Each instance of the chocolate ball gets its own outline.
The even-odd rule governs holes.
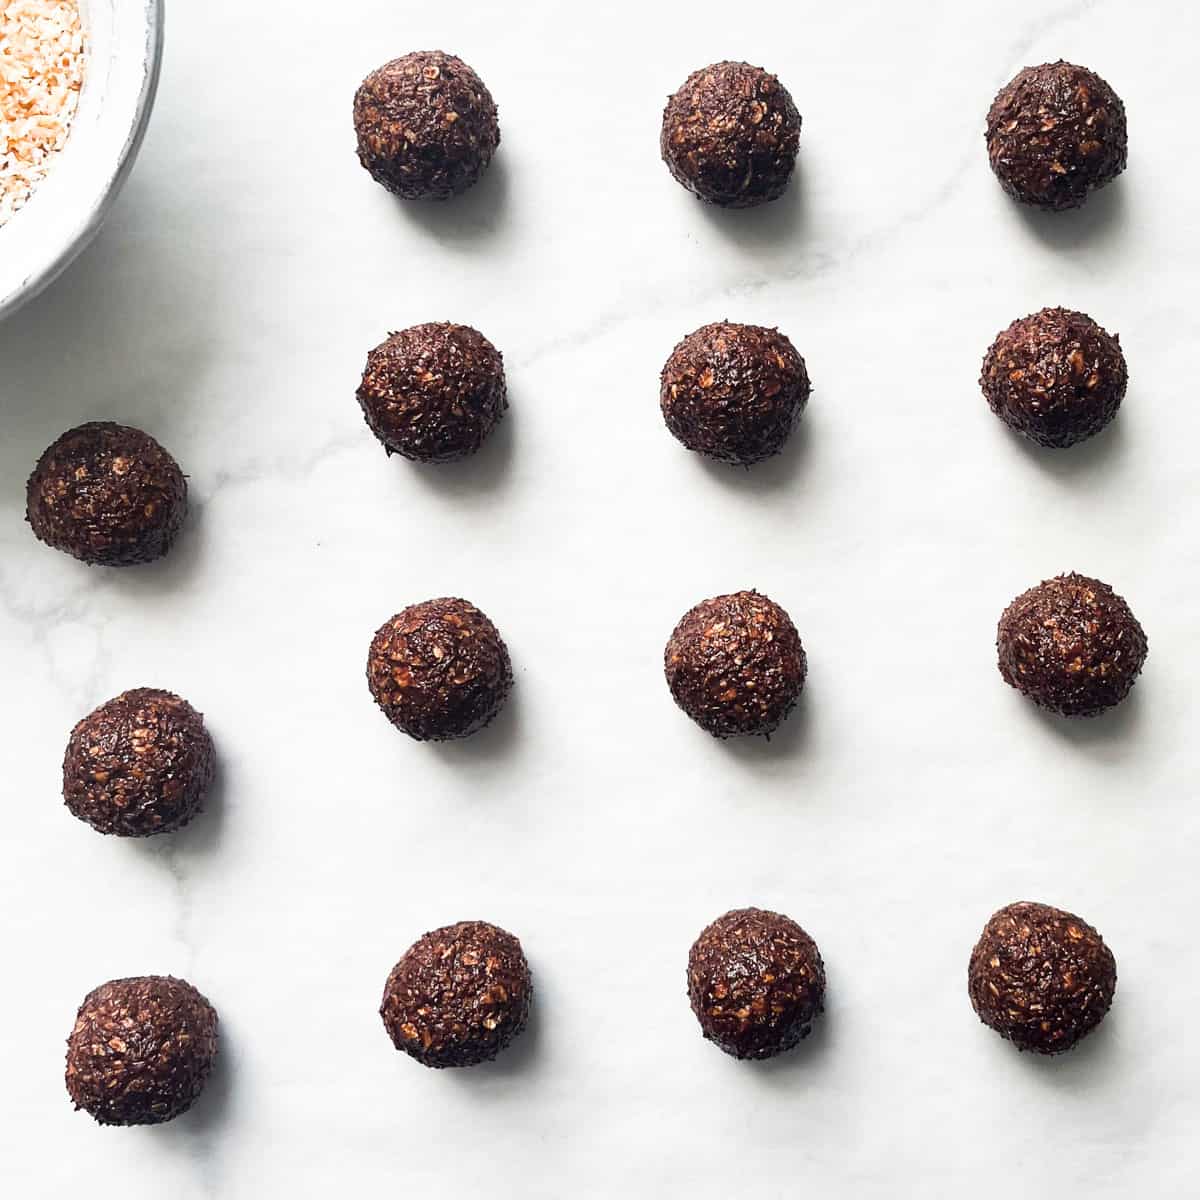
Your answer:
[[[682,340],[674,349],[661,374],[660,403],[667,428],[685,447],[711,458],[746,467],[779,453],[802,415],[811,390],[805,363],[788,338],[773,328],[718,322],[701,327]]]
[[[816,943],[797,923],[779,913],[749,907],[724,914],[705,929],[691,948],[688,964],[688,989],[691,1006],[706,1038],[737,1059],[767,1059],[792,1048],[810,1033],[813,1021],[823,1010],[826,974]]]
[[[674,699],[687,715],[716,738],[752,735],[770,735],[793,709],[803,688],[807,669],[806,655],[792,621],[780,606],[753,590],[706,599],[683,616],[668,641],[664,657],[665,675]]]
[[[1125,699],[1141,671],[1149,650],[1146,635],[1124,599],[1101,581],[1072,573],[1043,582],[1020,595],[1005,609],[999,621],[997,641],[999,670],[1005,681],[1045,709],[1069,717],[1094,716]]]
[[[370,352],[357,396],[367,423],[387,451],[417,462],[436,463],[459,460],[476,452],[508,408],[502,355],[483,335],[470,327],[443,322],[423,324],[397,332]]]
[[[1020,902],[1003,907],[989,919],[969,959],[968,988],[972,1004],[981,1021],[1020,1049],[1050,1055],[1071,1049],[1100,1023],[1112,1004],[1117,980],[1115,958],[1098,931],[1074,914],[1040,903]]]
[[[102,833],[138,838],[179,829],[200,812],[214,776],[214,748],[201,714],[182,698],[162,689],[142,688],[126,692],[105,703],[78,722],[71,733],[63,763],[63,797],[71,813]]]
[[[384,64],[365,78],[354,96],[354,118],[359,160],[375,180],[396,195],[406,199],[445,199],[463,192],[476,183],[491,160],[500,140],[496,104],[478,75],[463,60],[440,51],[413,52]]]
[[[693,72],[668,101],[663,117],[660,145],[662,157],[676,180],[702,200],[726,208],[747,208],[776,199],[785,191],[795,165],[802,119],[788,91],[775,76],[758,67],[738,62],[720,62]]]
[[[150,976],[114,980],[95,988],[83,1001],[68,1041],[66,1086],[76,1109],[86,1110],[102,1125],[139,1125],[165,1123],[188,1110],[201,1093],[210,1074],[218,1046],[218,1016],[207,999],[189,983],[172,977]]]
[[[367,677],[373,697],[391,722],[414,739],[440,741],[469,736],[489,724],[506,701],[514,680],[508,651],[495,626],[482,612],[463,599],[441,598],[409,606],[385,623],[374,636],[368,656]]]
[[[529,967],[517,937],[487,922],[466,920],[426,934],[409,949],[391,971],[386,983],[380,1013],[393,1045],[429,1068],[469,1067],[495,1058],[526,1027],[533,990]]]
[[[167,553],[182,527],[187,511],[187,482],[177,462],[156,440],[138,429],[107,422],[90,422],[64,433],[41,456],[27,484],[27,520],[39,540],[88,564],[124,566],[150,562]]]
[[[985,356],[980,385],[990,407],[1010,428],[1044,447],[1069,447],[1099,432],[1113,419],[1124,397],[1128,376],[1118,336],[1109,334],[1086,314],[1060,308],[1047,308],[1010,324],[995,340]]]
[[[1127,156],[1126,116],[1123,104],[1109,84],[1088,69],[1062,61],[1025,68],[998,93],[988,113],[986,135],[990,164],[1005,191],[1017,201],[1048,210],[1063,210],[1082,206],[1090,191],[1108,184],[1125,169]]]

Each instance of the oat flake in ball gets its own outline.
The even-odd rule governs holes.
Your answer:
[[[1082,206],[1091,190],[1107,185],[1125,169],[1127,156],[1126,118],[1123,103],[1107,82],[1088,69],[1062,61],[1025,68],[998,93],[987,116],[986,139],[991,166],[1005,191],[1017,201],[1047,210],[1062,210]]]
[[[774,75],[745,63],[725,61],[694,71],[668,102],[663,117],[660,144],[662,156],[675,179],[700,199],[721,207],[747,208],[778,198],[785,191],[795,165],[802,119],[789,93]]]
[[[780,452],[803,413],[811,389],[805,363],[788,338],[773,328],[720,322],[704,326],[687,336],[674,349],[661,374],[660,404],[667,428],[688,449],[733,465],[751,466]]]
[[[441,598],[413,605],[398,613],[378,630],[370,646],[367,669],[368,684],[378,705],[393,724],[416,740],[442,741],[468,736],[489,724],[503,705],[514,683],[509,653],[494,624],[478,609],[463,599]]]
[[[999,334],[985,356],[980,385],[992,411],[1015,431],[1042,446],[1066,448],[1096,434],[1114,418],[1125,395],[1128,373],[1118,336],[1109,334],[1086,314],[1060,308],[1048,308],[1016,321]]]
[[[780,606],[753,590],[706,599],[686,613],[669,638],[664,655],[665,676],[675,701],[698,725],[717,738],[751,735],[771,735],[793,709],[805,684],[807,657],[792,621]]]
[[[789,917],[754,907],[728,912],[706,928],[692,946],[687,967],[689,1000],[706,1038],[737,1059],[766,1059],[793,1048],[810,1033],[814,1019],[824,1010],[825,974],[821,956],[813,939]]]
[[[405,953],[387,978],[380,1013],[393,1045],[429,1068],[470,1067],[495,1058],[526,1027],[533,990],[529,967],[517,937],[487,922],[465,921],[426,934]]]
[[[200,812],[214,776],[214,749],[201,715],[184,699],[162,689],[142,688],[125,692],[95,709],[74,726],[63,762],[63,797],[70,812],[102,833],[139,838],[180,829]]]
[[[462,459],[476,452],[506,411],[508,404],[502,356],[489,340],[471,327],[442,322],[422,324],[395,333],[370,352],[357,394],[366,422],[387,451],[417,462],[440,463]]]
[[[366,77],[355,96],[353,109],[359,160],[376,181],[401,198],[443,200],[461,193],[476,183],[491,160],[500,140],[496,104],[478,75],[463,60],[440,51],[413,52],[386,63]]]
[[[165,1123],[188,1110],[201,1093],[210,1074],[218,1046],[218,1016],[206,998],[189,983],[172,977],[150,976],[114,980],[97,987],[83,1001],[68,1041],[66,1087],[76,1108],[86,1110],[99,1124],[124,1126]]]
[[[998,667],[1005,681],[1044,708],[1067,717],[1095,716],[1126,698],[1143,666],[1149,649],[1146,635],[1124,599],[1101,581],[1072,573],[1042,582],[1014,599],[1001,616],[997,633]]]
[[[971,1003],[982,1022],[1019,1048],[1050,1056],[1070,1049],[1099,1025],[1112,1004],[1117,980],[1115,958],[1097,930],[1071,913],[1041,903],[1019,902],[1004,907],[991,917],[969,959],[968,986]]]
[[[178,463],[158,442],[141,430],[108,422],[92,422],[67,431],[42,454],[27,484],[27,520],[41,541],[84,562],[97,565],[126,566],[150,562],[166,554],[178,535],[187,513],[187,483]]]

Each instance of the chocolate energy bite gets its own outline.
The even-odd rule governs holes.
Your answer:
[[[355,94],[353,109],[359,160],[376,181],[401,198],[443,200],[465,191],[479,180],[501,141],[496,106],[488,89],[476,73],[459,58],[440,51],[412,52],[385,64],[367,76]]]
[[[1050,1056],[1072,1048],[1101,1022],[1112,1004],[1117,980],[1115,957],[1095,928],[1071,913],[1041,903],[1019,902],[1003,907],[989,919],[969,959],[968,986],[971,1003],[982,1022],[1019,1048]]]
[[[88,564],[126,566],[150,562],[166,554],[178,535],[187,513],[187,482],[177,462],[156,440],[138,429],[107,422],[90,422],[64,433],[41,456],[27,484],[27,520],[39,540]]]
[[[408,950],[392,970],[386,982],[380,1013],[393,1045],[429,1068],[469,1067],[495,1058],[526,1027],[533,990],[529,967],[517,937],[487,922],[465,921],[427,933]]]
[[[777,198],[785,191],[795,165],[802,119],[790,95],[775,76],[747,63],[725,61],[695,71],[669,99],[663,116],[660,144],[662,158],[677,181],[702,200],[721,207],[746,209]]]
[[[1025,68],[998,93],[987,116],[986,137],[990,164],[1005,191],[1017,201],[1047,210],[1062,210],[1082,206],[1090,192],[1111,182],[1125,169],[1127,158],[1127,131],[1124,105],[1109,84],[1088,69],[1062,61]]]
[[[86,1110],[99,1124],[124,1126],[165,1123],[188,1110],[199,1096],[210,1074],[218,1046],[218,1016],[206,998],[189,983],[172,977],[150,976],[114,980],[95,988],[83,1001],[67,1044],[66,1087],[76,1109]]]
[[[101,833],[141,837],[178,830],[200,812],[214,776],[214,748],[202,717],[186,700],[161,689],[143,688],[125,692],[97,708],[75,726],[68,742],[63,765],[63,796],[69,811]]]
[[[442,741],[468,736],[489,724],[506,701],[514,681],[508,651],[494,624],[479,610],[463,599],[441,598],[413,605],[399,612],[379,629],[370,646],[367,669],[368,682],[375,700],[391,722],[416,740]]]
[[[821,956],[813,939],[789,917],[755,907],[728,912],[706,927],[690,950],[687,975],[690,1003],[706,1038],[737,1059],[766,1059],[793,1048],[810,1033],[814,1019],[824,1010],[825,974]]]
[[[1149,650],[1146,635],[1125,600],[1104,583],[1072,572],[1038,584],[1013,600],[1000,617],[997,636],[998,666],[1004,680],[1045,709],[1069,717],[1094,716],[1124,700],[1140,674]]]
[[[664,655],[665,676],[675,701],[698,725],[717,738],[772,734],[793,709],[804,686],[808,662],[798,634],[786,612],[767,597],[751,590],[707,599],[686,612],[669,638]]]
[[[414,461],[434,464],[462,459],[476,452],[508,408],[505,374],[501,353],[481,334],[471,327],[443,322],[419,325],[391,334],[388,339],[370,352],[357,394],[366,422],[389,454],[395,453]]]
[[[788,338],[773,328],[720,322],[704,326],[687,336],[674,349],[661,374],[660,406],[668,429],[688,449],[734,465],[749,466],[779,453],[802,415],[811,390],[805,363]]]
[[[1010,324],[996,339],[984,358],[981,387],[991,410],[1013,430],[1045,447],[1066,448],[1096,434],[1114,418],[1126,393],[1128,373],[1118,336],[1109,334],[1086,314],[1061,308],[1047,308]]]

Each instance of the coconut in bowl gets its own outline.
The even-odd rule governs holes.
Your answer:
[[[132,166],[148,122],[157,83],[162,51],[162,0],[4,0],[0,5],[0,319],[51,283],[96,235]]]

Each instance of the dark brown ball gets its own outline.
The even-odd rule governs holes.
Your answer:
[[[801,117],[789,93],[776,77],[757,67],[738,62],[720,62],[693,72],[668,102],[664,112],[660,142],[662,157],[676,180],[703,201],[727,208],[746,208],[776,199],[785,191],[793,170],[799,143]]]
[[[354,120],[360,162],[377,182],[401,198],[443,200],[461,193],[478,181],[501,141],[496,106],[481,78],[461,59],[440,51],[412,52],[387,63],[369,74],[357,90],[354,101]]]
[[[178,830],[200,812],[214,776],[214,748],[202,717],[187,701],[163,689],[143,688],[125,692],[94,710],[73,728],[63,762],[63,797],[71,813],[102,833],[139,837]]]
[[[138,429],[107,422],[90,422],[64,433],[41,456],[27,484],[27,519],[39,540],[88,564],[124,566],[151,562],[167,553],[182,527],[187,511],[187,482],[177,462],[156,440]]]
[[[972,1004],[981,1021],[1021,1049],[1051,1055],[1071,1049],[1100,1023],[1112,1005],[1117,979],[1115,958],[1097,930],[1073,914],[1040,903],[1018,902],[1001,909],[989,919],[971,955],[968,971],[968,988]]]
[[[1130,692],[1149,652],[1146,634],[1125,601],[1105,583],[1073,573],[1042,582],[1016,598],[1000,617],[997,640],[999,670],[1005,681],[1044,708],[1068,717],[1093,716],[1119,703]]]
[[[189,983],[172,977],[149,976],[114,980],[95,988],[83,1001],[68,1041],[66,1086],[76,1109],[85,1109],[100,1125],[139,1125],[164,1123],[187,1111],[203,1091],[218,1049],[218,1016],[207,999]]]
[[[688,988],[691,1005],[706,1038],[737,1059],[766,1059],[792,1048],[810,1033],[814,1019],[824,1010],[825,971],[816,943],[799,925],[784,915],[755,908],[730,911],[707,927],[692,946],[688,963]]]
[[[1042,446],[1061,448],[1071,446],[1099,432],[1115,417],[1126,392],[1128,373],[1118,336],[1109,334],[1086,314],[1060,308],[1048,308],[1014,322],[997,337],[985,356],[980,385],[991,409],[1012,429]]]
[[[780,452],[802,415],[811,390],[805,363],[788,338],[773,328],[720,322],[704,326],[687,336],[674,349],[661,374],[660,404],[668,430],[688,449],[730,464],[750,466]]]
[[[1025,68],[998,93],[988,113],[986,135],[990,164],[1005,191],[1017,201],[1051,211],[1082,206],[1090,191],[1108,184],[1125,169],[1127,157],[1127,131],[1124,105],[1109,84],[1088,69],[1062,61]]]
[[[770,735],[794,708],[805,683],[807,657],[792,621],[780,606],[753,590],[706,599],[683,616],[668,641],[664,657],[666,679],[676,703],[701,727],[717,738],[751,735]]]
[[[514,681],[508,651],[495,625],[479,610],[463,599],[441,598],[407,607],[380,628],[371,643],[367,668],[368,683],[376,702],[394,725],[417,740],[441,741],[469,736],[489,724],[506,701]]]
[[[367,423],[388,452],[419,462],[438,463],[462,459],[476,452],[508,408],[502,356],[492,343],[471,327],[447,323],[427,323],[396,332],[370,352],[357,396]]]
[[[517,937],[487,922],[467,920],[426,934],[405,953],[387,978],[380,1013],[395,1047],[430,1068],[467,1067],[494,1059],[526,1027],[533,990],[529,967]]]

